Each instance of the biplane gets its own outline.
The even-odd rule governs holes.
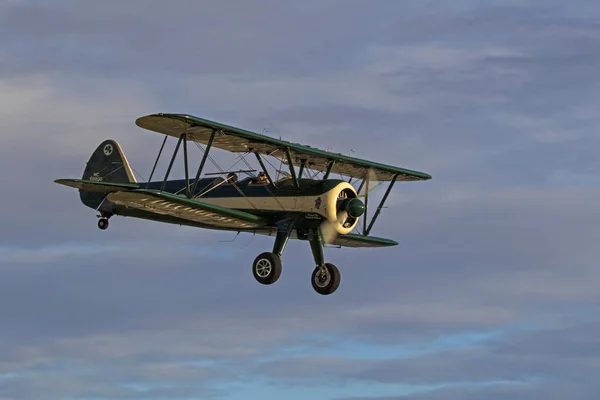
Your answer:
[[[369,235],[396,181],[424,181],[432,178],[426,173],[385,165],[282,140],[189,115],[160,113],[137,118],[136,126],[165,135],[149,178],[146,182],[138,182],[119,144],[113,140],[104,140],[90,157],[81,179],[57,179],[56,183],[79,189],[81,203],[98,212],[98,228],[107,230],[109,218],[116,215],[197,227],[274,236],[273,250],[257,256],[252,264],[253,277],[261,284],[270,285],[279,279],[282,269],[281,259],[289,239],[309,241],[315,264],[311,279],[313,290],[322,295],[332,294],[339,287],[341,276],[337,266],[325,262],[323,248],[327,244],[342,247],[381,247],[398,245],[394,240]],[[251,168],[245,157],[255,157],[260,169],[222,170],[209,154],[214,147],[237,154]],[[177,142],[163,179],[152,180],[168,137],[176,138]],[[377,182],[390,182],[371,219],[367,222],[370,188]],[[188,143],[195,143],[204,153],[193,178],[188,163]],[[185,177],[181,179],[168,179],[181,147],[183,151]],[[264,163],[274,156],[287,171],[277,171],[279,176],[274,179]],[[203,173],[208,159],[220,170],[216,173]],[[334,173],[342,178],[333,178]]]

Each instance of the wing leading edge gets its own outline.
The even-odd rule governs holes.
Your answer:
[[[324,172],[328,169],[333,161],[331,172],[338,173],[358,178],[364,178],[371,169],[375,171],[379,181],[389,181],[395,178],[399,181],[416,181],[432,179],[430,175],[425,173],[378,163],[362,159],[355,158],[277,139],[212,121],[184,114],[176,114],[160,113],[141,117],[136,120],[136,125],[142,128],[171,136],[178,137],[185,133],[188,139],[204,144],[208,143],[212,134],[216,132],[212,146],[231,152],[247,152],[252,151],[286,160],[286,149],[290,150],[293,164],[299,166],[305,162],[307,168]]]
[[[260,218],[252,214],[215,205],[163,192],[148,190],[135,190],[109,193],[107,200],[120,206],[133,208],[182,219],[219,228],[238,228],[242,230],[263,227],[266,223]]]
[[[332,244],[337,245],[344,247],[388,247],[398,245],[396,241],[389,239],[371,236],[365,236],[357,234],[347,234],[345,235],[339,235],[336,239]]]

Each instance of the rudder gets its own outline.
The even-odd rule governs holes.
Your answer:
[[[92,154],[87,164],[83,174],[82,179],[87,180],[120,183],[137,183],[130,166],[118,142],[111,140],[104,140],[96,149]]]
[[[92,154],[86,165],[82,178],[83,180],[87,180],[99,182],[126,183],[135,183],[137,182],[128,161],[119,144],[114,140],[109,139],[102,142]],[[82,202],[86,205],[93,208],[97,208],[104,198],[104,194],[88,192],[80,190],[80,197]]]

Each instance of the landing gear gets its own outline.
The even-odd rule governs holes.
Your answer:
[[[106,230],[107,229],[109,225],[108,218],[104,217],[101,217],[98,221],[98,228],[102,230]]]
[[[252,267],[253,276],[260,284],[269,285],[275,283],[280,277],[282,270],[281,256],[286,246],[294,226],[292,220],[278,226],[277,234],[272,252],[265,252],[259,255],[254,261]],[[314,290],[321,295],[328,295],[334,293],[339,287],[341,280],[341,275],[338,269],[335,265],[329,263],[325,263],[323,253],[323,236],[319,228],[308,231],[308,236],[303,236],[303,239],[308,238],[315,262],[316,266],[311,275],[311,283]]]
[[[282,270],[281,256],[287,244],[294,225],[292,220],[286,220],[279,225],[273,249],[273,252],[266,252],[259,255],[255,260],[252,268],[254,277],[259,283],[267,285],[275,283],[280,277]]]
[[[328,263],[321,266],[317,266],[313,271],[311,278],[312,288],[318,293],[322,295],[328,295],[336,291],[339,286],[341,279],[341,274],[335,265]]]
[[[315,262],[316,266],[311,276],[311,283],[314,290],[321,295],[328,295],[334,293],[340,285],[341,279],[341,274],[335,265],[324,262],[323,249],[323,241],[322,234],[318,228],[309,233],[309,241]]]
[[[254,277],[260,284],[269,285],[275,283],[280,277],[282,269],[281,258],[277,254],[266,252],[259,255],[255,260],[252,268]]]

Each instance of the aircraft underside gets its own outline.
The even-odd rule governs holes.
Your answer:
[[[253,233],[275,237],[273,248],[271,252],[264,252],[257,256],[252,265],[252,272],[256,281],[264,285],[274,284],[280,277],[282,270],[282,257],[289,239],[305,240],[309,242],[316,266],[311,275],[311,283],[314,290],[319,294],[326,295],[333,293],[339,287],[341,276],[339,269],[333,264],[324,262],[323,239],[319,228],[323,220],[314,217],[306,219],[302,213],[288,213],[289,218],[278,224],[270,224],[262,227],[249,229],[229,227],[222,227],[190,221],[186,219],[125,207],[113,206],[110,212],[99,211],[98,228],[105,231],[109,225],[109,219],[114,216],[131,217],[165,223],[189,226],[206,229]],[[275,212],[269,213],[263,213],[264,217],[270,215],[275,219],[279,214]]]

